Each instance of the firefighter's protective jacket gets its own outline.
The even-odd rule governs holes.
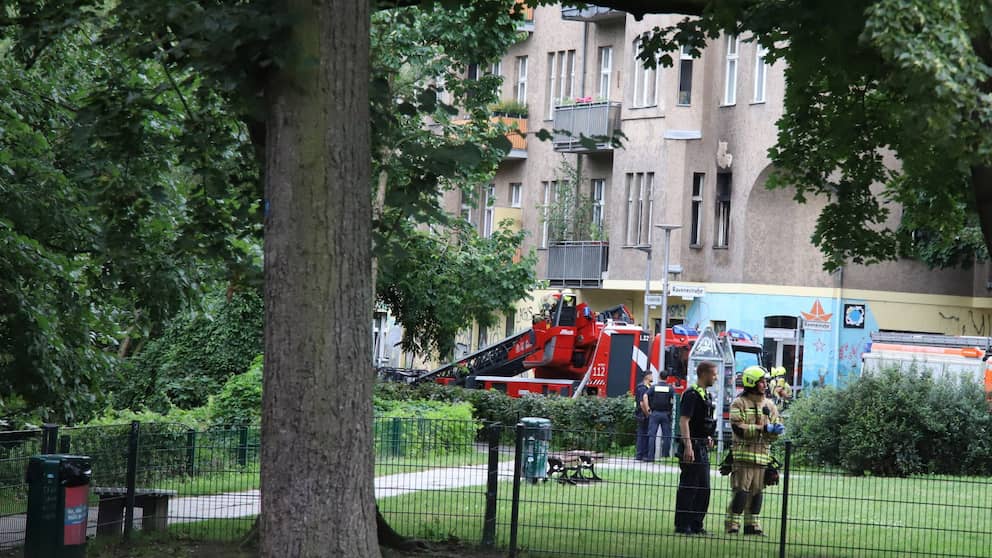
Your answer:
[[[754,463],[760,465],[767,465],[770,461],[770,445],[778,436],[765,431],[765,424],[782,423],[776,406],[761,393],[750,393],[746,391],[732,402],[730,409],[730,420],[733,433],[733,443],[732,450],[734,461],[740,463]]]

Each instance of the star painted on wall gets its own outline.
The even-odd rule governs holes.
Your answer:
[[[815,347],[817,352],[821,352],[825,349],[825,345],[822,340],[818,339],[817,339],[814,344],[814,348]]]

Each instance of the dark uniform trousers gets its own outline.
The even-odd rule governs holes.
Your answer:
[[[710,498],[710,464],[706,439],[693,439],[692,443],[695,459],[693,463],[681,463],[681,473],[676,498],[675,527],[677,531],[684,531],[698,532],[702,529]]]

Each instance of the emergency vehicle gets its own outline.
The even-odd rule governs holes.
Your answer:
[[[987,337],[957,336],[884,332],[876,332],[871,335],[872,341],[867,352],[862,354],[863,372],[875,371],[888,366],[897,366],[903,370],[908,370],[914,365],[921,369],[928,370],[933,377],[955,377],[966,376],[984,385],[987,401],[992,407],[992,363],[988,360],[992,352],[992,339]]]

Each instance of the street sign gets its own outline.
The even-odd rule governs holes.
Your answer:
[[[645,304],[649,306],[659,306],[663,304],[663,296],[660,294],[645,294]]]
[[[705,296],[705,287],[701,286],[684,285],[682,284],[673,283],[669,285],[669,296],[676,296],[688,300]]]

